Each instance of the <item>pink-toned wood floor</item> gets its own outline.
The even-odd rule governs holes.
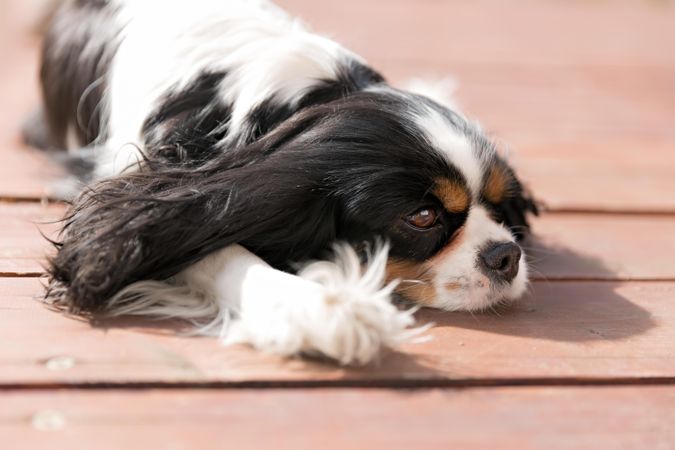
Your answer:
[[[446,0],[280,1],[314,27],[359,52],[397,84],[413,76],[455,76],[458,103],[504,144],[528,184],[548,206],[548,212],[534,223],[536,237],[527,243],[537,271],[531,294],[515,307],[496,314],[447,314],[423,310],[418,320],[435,322],[431,342],[405,346],[370,368],[348,369],[302,360],[279,360],[242,347],[222,348],[212,339],[177,336],[169,325],[133,321],[93,324],[60,316],[34,299],[41,294],[40,273],[48,247],[37,230],[52,233],[54,226],[34,224],[58,218],[64,207],[47,201],[50,180],[58,173],[41,155],[19,145],[18,126],[38,100],[35,80],[37,37],[29,29],[35,15],[31,1],[5,0],[0,6],[0,436],[8,449],[346,448],[390,449],[429,448],[675,448],[675,3],[663,1]]]

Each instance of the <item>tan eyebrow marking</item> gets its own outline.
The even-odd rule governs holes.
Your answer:
[[[441,178],[436,180],[432,193],[441,201],[448,212],[457,213],[466,211],[468,209],[470,202],[470,197],[466,187],[454,181],[445,178]]]
[[[490,169],[483,188],[483,195],[490,203],[497,204],[502,202],[507,195],[512,181],[512,176],[505,166],[501,164],[493,164]]]

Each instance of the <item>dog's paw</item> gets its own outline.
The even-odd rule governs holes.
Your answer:
[[[368,269],[363,273],[357,254],[349,247],[336,248],[336,261],[323,261],[310,264],[299,273],[301,283],[296,282],[292,289],[286,289],[278,283],[261,286],[254,294],[257,300],[244,299],[239,319],[231,325],[225,338],[226,343],[248,343],[263,351],[287,356],[300,354],[327,357],[345,365],[364,365],[376,359],[382,349],[396,345],[420,333],[420,329],[410,329],[414,322],[413,312],[400,310],[389,301],[394,285],[383,286],[386,260],[386,249],[382,249],[371,259]],[[253,292],[248,289],[247,296]]]

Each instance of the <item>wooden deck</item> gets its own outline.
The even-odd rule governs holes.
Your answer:
[[[50,180],[57,172],[41,155],[19,145],[18,126],[37,100],[35,81],[37,37],[29,32],[34,2],[9,0],[0,4],[0,254],[0,432],[4,449],[36,449],[323,448],[409,449],[414,448],[602,448],[675,449],[675,115],[675,3],[666,0],[560,1],[343,0],[339,1],[283,0],[283,5],[362,55],[397,83],[413,76],[453,76],[459,81],[458,103],[510,148],[512,159],[531,188],[548,205],[549,211],[534,223],[536,237],[527,243],[537,270],[531,294],[515,307],[495,314],[470,315],[421,311],[419,321],[435,321],[431,342],[405,346],[373,367],[351,370],[309,361],[281,360],[240,347],[222,348],[214,339],[179,337],[168,324],[124,320],[93,325],[57,314],[34,299],[41,294],[42,261],[49,249],[34,223],[57,219],[65,208],[47,201]],[[54,232],[54,225],[39,226],[47,234]]]

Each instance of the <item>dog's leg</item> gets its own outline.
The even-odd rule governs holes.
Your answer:
[[[344,364],[365,364],[376,358],[381,348],[398,344],[412,333],[407,328],[414,322],[411,313],[399,311],[390,301],[391,286],[383,287],[386,258],[386,250],[381,251],[373,257],[367,270],[363,274],[357,255],[350,247],[342,247],[336,251],[336,260],[316,262],[307,266],[296,276],[273,269],[250,253],[240,255],[240,261],[245,261],[236,275],[240,283],[233,293],[239,297],[240,305],[239,317],[226,338],[226,342],[246,342],[264,351],[283,355],[306,354],[325,356]]]
[[[345,247],[338,249],[335,261],[315,262],[305,267],[297,276],[273,269],[258,257],[239,246],[232,246],[204,260],[185,274],[189,284],[216,268],[217,273],[212,277],[214,292],[224,308],[238,307],[237,315],[224,338],[225,343],[247,343],[263,351],[287,356],[301,354],[325,356],[344,364],[365,364],[376,358],[381,348],[391,346],[406,339],[412,332],[407,328],[414,322],[411,313],[399,311],[390,301],[391,286],[383,287],[386,258],[386,249],[379,252],[372,258],[369,268],[363,273],[357,256],[351,248]]]
[[[128,287],[109,301],[112,314],[129,314],[184,318],[203,324],[211,335],[219,331],[224,343],[245,343],[265,352],[287,356],[304,354],[328,357],[342,364],[365,364],[375,359],[382,348],[392,346],[416,334],[419,330],[409,329],[414,321],[411,311],[400,311],[389,301],[393,286],[383,286],[387,249],[377,251],[364,273],[356,253],[349,247],[338,247],[335,260],[311,263],[296,276],[272,268],[261,259],[241,246],[233,245],[210,255],[177,275],[172,284],[154,281],[139,282]]]

